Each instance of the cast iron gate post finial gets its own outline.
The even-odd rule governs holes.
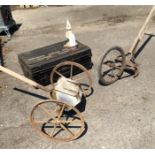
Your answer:
[[[65,35],[68,40],[68,42],[63,46],[69,48],[76,47],[78,43],[76,42],[76,38],[74,33],[72,32],[72,28],[70,23],[68,19],[66,22],[66,34]]]

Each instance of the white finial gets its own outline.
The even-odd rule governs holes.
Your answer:
[[[66,22],[66,34],[65,34],[67,39],[70,40],[63,46],[68,47],[75,47],[77,45],[76,38],[74,34],[71,29],[71,25],[68,19]]]
[[[66,24],[66,28],[67,30],[71,30],[71,25],[68,19],[67,18]]]

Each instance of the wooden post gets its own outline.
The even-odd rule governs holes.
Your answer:
[[[145,30],[149,23],[151,18],[153,17],[155,10],[155,6],[153,6],[151,10],[144,23],[139,32],[132,45],[130,49],[129,48],[129,53],[133,54],[132,55],[132,57],[138,44],[141,40],[145,32]]]

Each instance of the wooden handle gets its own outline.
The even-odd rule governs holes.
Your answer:
[[[151,10],[144,23],[139,32],[132,45],[130,49],[129,48],[129,53],[133,54],[138,44],[142,38],[144,34],[144,32],[147,26],[150,21],[151,18],[153,17],[155,9],[155,6],[153,6]]]
[[[26,77],[16,73],[4,67],[0,66],[0,71],[1,71],[16,78],[17,79],[18,79],[24,82],[29,85],[33,86],[33,87],[41,89],[45,91],[50,92],[50,90],[43,86],[27,78]]]

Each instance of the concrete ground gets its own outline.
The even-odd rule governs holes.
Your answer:
[[[155,63],[154,65],[155,56],[154,52],[155,46],[155,40],[153,37],[136,60],[140,65],[140,75],[135,79],[132,77],[124,78],[109,86],[105,87],[98,84],[97,70],[101,57],[103,56],[107,49],[115,45],[119,45],[127,52],[145,19],[151,7],[152,6],[72,6],[58,7],[44,7],[35,9],[21,10],[17,10],[13,11],[13,16],[17,23],[22,24],[19,30],[13,35],[11,40],[4,45],[8,50],[5,57],[6,67],[7,67],[21,74],[23,74],[17,59],[17,54],[48,45],[64,40],[65,28],[65,22],[67,18],[71,21],[72,26],[78,40],[91,47],[93,56],[92,59],[94,65],[91,71],[93,82],[94,93],[90,97],[86,98],[87,102],[86,106],[86,110],[82,113],[88,126],[87,132],[79,139],[69,142],[55,142],[40,138],[34,131],[31,126],[29,120],[29,116],[33,106],[42,99],[14,90],[14,88],[20,89],[35,93],[44,96],[49,96],[40,90],[36,90],[13,78],[3,73],[0,73],[0,148],[155,148]],[[154,19],[149,29],[150,32],[155,32]]]

